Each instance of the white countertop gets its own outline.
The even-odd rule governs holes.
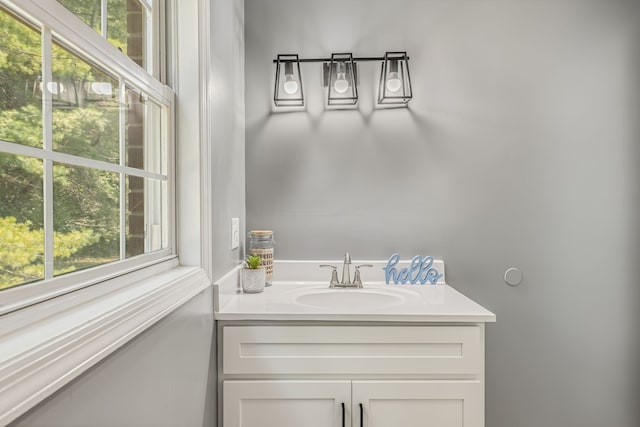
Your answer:
[[[274,264],[274,283],[263,292],[255,294],[243,294],[240,288],[239,277],[241,266],[237,266],[214,284],[215,302],[215,319],[220,320],[321,321],[428,322],[462,322],[473,323],[494,322],[497,317],[492,313],[446,284],[444,280],[444,263],[440,260],[435,260],[434,265],[443,275],[436,285],[426,284],[386,285],[382,268],[386,261],[354,261],[354,264],[374,264],[373,268],[363,271],[364,289],[344,288],[329,289],[330,272],[317,266],[321,264],[341,265],[339,261],[284,261],[276,260]],[[404,267],[409,261],[401,261]]]
[[[362,308],[355,304],[348,307],[320,307],[301,304],[296,302],[296,297],[307,291],[321,291],[328,288],[328,284],[315,284],[309,283],[301,284],[280,282],[274,282],[273,286],[266,288],[264,292],[256,294],[237,294],[227,299],[226,303],[215,312],[215,319],[220,320],[308,320],[323,321],[431,322],[495,322],[495,315],[446,284],[432,285],[402,285],[370,284],[363,290],[371,292],[399,293],[403,296],[402,302],[384,307]],[[337,299],[346,289],[335,289]],[[347,292],[360,292],[356,288]]]

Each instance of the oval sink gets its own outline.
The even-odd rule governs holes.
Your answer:
[[[300,295],[295,298],[296,303],[317,308],[340,309],[348,309],[356,311],[364,309],[378,309],[402,304],[405,300],[405,296],[401,293],[375,289],[330,289],[316,290]]]

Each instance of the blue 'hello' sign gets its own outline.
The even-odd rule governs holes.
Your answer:
[[[424,258],[419,255],[413,257],[409,266],[398,271],[396,267],[400,260],[400,254],[393,254],[388,260],[387,264],[383,269],[385,272],[385,280],[388,285],[391,280],[396,284],[404,284],[408,283],[413,284],[419,283],[424,285],[428,283],[433,284],[437,284],[439,279],[444,276],[436,270],[433,266],[434,259],[430,256],[425,256]]]

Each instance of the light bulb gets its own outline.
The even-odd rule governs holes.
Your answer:
[[[388,90],[392,92],[396,92],[401,89],[402,85],[402,82],[399,76],[398,72],[393,72],[389,73],[389,78],[388,78],[386,83],[387,87]]]
[[[346,73],[342,73],[338,72],[337,75],[336,82],[335,80],[334,87],[335,91],[341,94],[345,93],[348,90],[349,86],[348,82],[346,79]]]
[[[57,95],[58,93],[62,93],[65,89],[63,84],[62,83],[52,82],[48,82],[47,85],[47,91],[52,94]],[[39,85],[41,93],[43,91],[44,85],[42,82]]]
[[[91,90],[96,94],[99,95],[111,95],[112,93],[112,84],[109,82],[92,82],[90,85]]]
[[[294,78],[292,74],[286,74],[285,77],[285,82],[283,86],[284,90],[287,94],[292,95],[298,92],[299,87],[298,83]]]

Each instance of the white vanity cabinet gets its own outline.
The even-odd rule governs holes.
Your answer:
[[[484,324],[395,324],[391,323],[361,324],[310,323],[262,324],[258,322],[219,322],[219,377],[221,384],[219,397],[223,427],[360,427],[419,427],[484,427]]]

